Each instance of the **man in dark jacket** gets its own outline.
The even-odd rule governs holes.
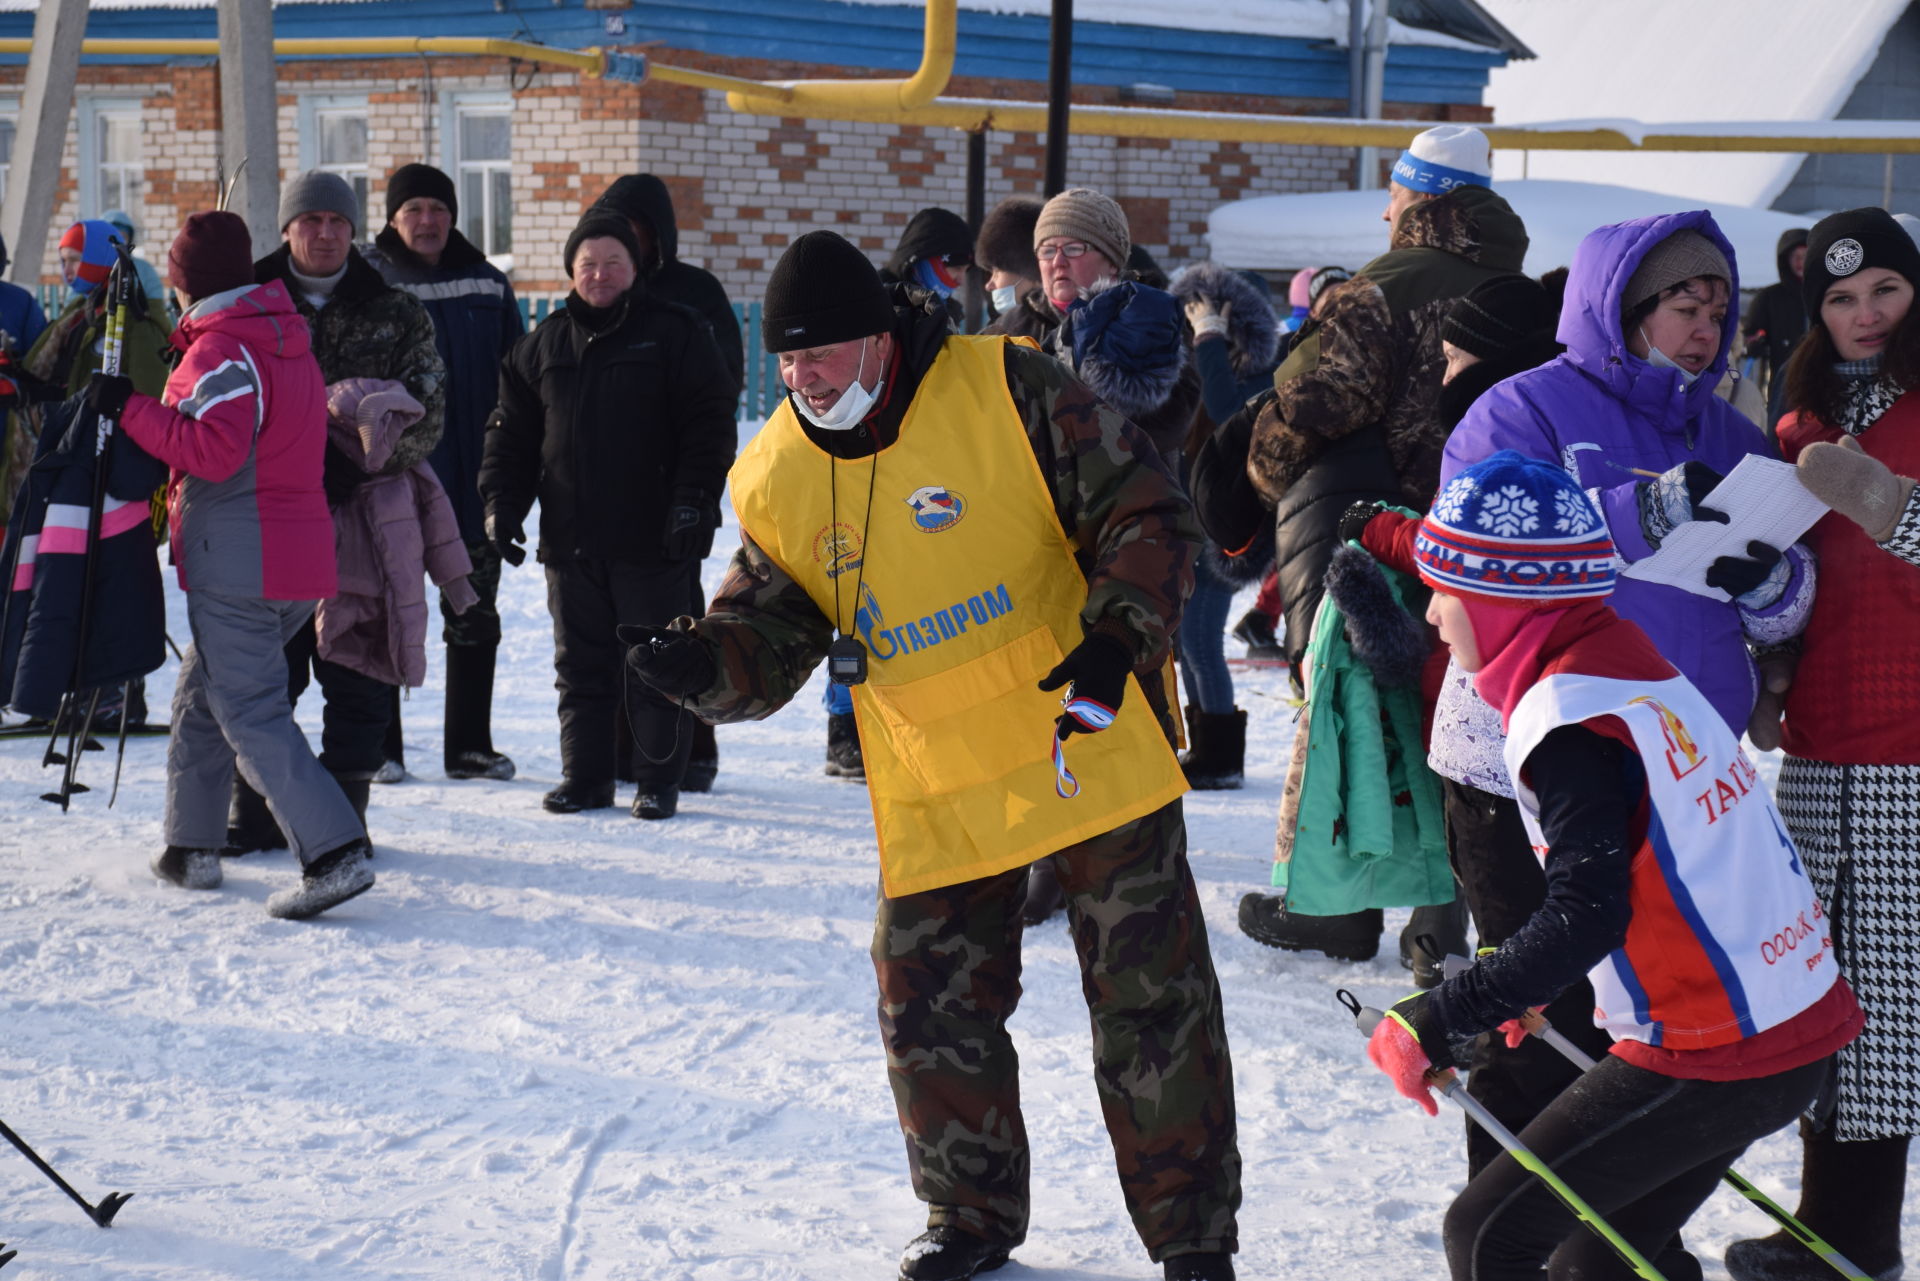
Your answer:
[[[616,715],[623,706],[633,730],[638,792],[632,809],[636,818],[663,819],[674,815],[691,744],[691,726],[676,707],[641,686],[623,688],[617,624],[661,624],[693,609],[694,568],[710,548],[721,493],[736,445],[735,392],[709,327],[695,312],[652,295],[635,265],[645,258],[626,217],[590,208],[566,242],[565,265],[576,285],[565,306],[515,346],[499,372],[499,408],[488,431],[480,481],[489,536],[507,558],[518,559],[525,517],[537,497],[541,507],[539,558],[545,567],[555,636],[563,782],[543,799],[549,812],[570,813],[612,805],[616,779]]]
[[[386,193],[387,219],[366,258],[389,284],[418,298],[432,319],[437,347],[447,371],[443,434],[429,460],[451,502],[473,569],[468,578],[479,600],[459,614],[440,596],[447,656],[443,765],[448,778],[512,779],[514,762],[493,749],[490,725],[495,666],[502,628],[496,606],[502,559],[485,537],[483,508],[477,486],[487,421],[497,404],[499,363],[525,331],[510,282],[457,228],[458,201],[454,181],[441,171],[425,164],[407,164],[393,174]],[[396,695],[396,705],[384,752],[388,761],[404,762]]]
[[[285,186],[279,208],[283,246],[254,264],[256,283],[282,282],[310,331],[313,353],[327,386],[349,377],[398,381],[425,410],[419,422],[406,430],[380,474],[398,474],[430,456],[441,434],[446,378],[430,318],[419,300],[388,285],[352,244],[363,211],[351,187],[339,175],[312,169]],[[325,699],[322,760],[364,816],[370,782],[385,762],[383,748],[394,692],[388,684],[319,657],[312,621],[288,643],[291,697],[296,701],[313,674]],[[284,840],[257,794],[237,777],[231,847],[235,852],[278,847]],[[369,474],[330,443],[323,454],[328,505],[336,511]]]
[[[598,199],[595,206],[614,210],[629,220],[641,251],[641,274],[647,288],[655,297],[693,309],[708,322],[734,385],[736,399],[745,384],[744,352],[739,324],[725,287],[710,272],[679,260],[677,253],[677,221],[670,191],[658,176],[643,173],[619,177]],[[703,721],[695,721],[693,742],[683,781],[684,790],[698,792],[709,790],[718,771],[717,750],[712,726]],[[694,613],[704,607],[704,593],[700,580],[700,562],[692,563]],[[623,754],[632,747],[622,725]],[[629,770],[622,777],[634,777]]]
[[[1760,356],[1769,374],[1769,388],[1766,422],[1759,424],[1771,434],[1785,407],[1785,367],[1791,353],[1808,328],[1802,282],[1809,232],[1808,228],[1792,228],[1781,234],[1776,251],[1778,280],[1760,291],[1753,306],[1743,319],[1742,330],[1748,352]]]
[[[1354,279],[1327,290],[1318,316],[1301,329],[1301,340],[1274,373],[1275,393],[1252,423],[1247,475],[1259,495],[1275,511],[1275,565],[1286,616],[1285,649],[1297,683],[1344,511],[1354,502],[1387,501],[1426,511],[1435,495],[1447,429],[1438,412],[1445,364],[1440,328],[1454,301],[1488,278],[1520,271],[1529,240],[1522,221],[1490,187],[1490,155],[1484,135],[1466,126],[1441,126],[1418,137],[1393,170],[1391,249],[1365,266]],[[1380,929],[1378,911],[1323,918],[1285,912],[1271,896],[1249,896],[1260,911],[1250,932],[1272,946],[1372,955]],[[1449,907],[1444,923],[1417,918],[1408,939],[1428,931],[1451,943],[1458,915]],[[1249,905],[1242,903],[1243,928],[1249,927]]]

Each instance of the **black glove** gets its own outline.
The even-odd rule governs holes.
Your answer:
[[[95,372],[89,379],[85,393],[87,406],[102,416],[117,420],[134,390],[131,380],[123,376]]]
[[[1120,641],[1108,635],[1095,633],[1088,636],[1037,684],[1038,690],[1051,692],[1071,683],[1073,699],[1088,699],[1116,715],[1119,711],[1126,689],[1126,679],[1133,669],[1132,656]],[[1110,721],[1094,724],[1069,710],[1057,717],[1057,736],[1063,741],[1075,732],[1088,733],[1104,729]]]
[[[484,520],[484,532],[488,541],[507,563],[516,566],[523,564],[527,556],[524,550],[525,534],[521,519],[512,515],[500,507],[488,507]]]
[[[676,488],[663,533],[663,554],[668,561],[682,561],[704,556],[711,546],[710,531],[712,527],[708,520],[709,501],[704,493],[695,489]]]
[[[329,443],[323,450],[323,488],[329,508],[337,509],[349,500],[357,488],[369,478],[368,473],[358,464]]]
[[[1372,519],[1387,509],[1387,504],[1376,500],[1355,502],[1345,510],[1340,519],[1337,536],[1341,543],[1360,540],[1365,529]]]
[[[678,701],[702,693],[714,684],[718,675],[717,668],[704,643],[693,633],[648,625],[619,625],[616,629],[617,638],[629,647],[626,660],[632,674],[667,698]]]
[[[1782,558],[1782,551],[1758,540],[1748,542],[1747,551],[1751,559],[1728,556],[1716,559],[1706,572],[1705,581],[1708,586],[1718,588],[1737,598],[1751,592],[1765,581]]]

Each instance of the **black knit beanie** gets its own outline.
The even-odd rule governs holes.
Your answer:
[[[585,212],[564,245],[563,261],[569,280],[573,275],[573,262],[580,245],[587,240],[597,238],[616,238],[628,249],[637,273],[641,263],[641,253],[630,222],[623,216],[608,209],[595,207]]]
[[[985,215],[974,246],[974,261],[988,271],[1004,270],[1024,279],[1038,281],[1040,274],[1033,246],[1033,232],[1044,204],[1039,198],[1030,196],[1013,196],[1002,201]]]
[[[1550,337],[1557,326],[1557,313],[1545,288],[1526,275],[1508,274],[1485,280],[1464,296],[1455,300],[1441,325],[1441,339],[1484,360],[1494,360],[1518,350],[1543,336]]]
[[[437,200],[446,205],[454,223],[458,218],[458,205],[455,184],[449,176],[435,167],[420,163],[409,163],[396,170],[390,178],[386,194],[386,213],[389,224],[407,200],[414,198],[428,198]]]
[[[1808,238],[1803,280],[1803,295],[1809,319],[1817,324],[1826,291],[1835,283],[1867,268],[1886,268],[1897,272],[1920,289],[1920,248],[1892,216],[1878,207],[1865,207],[1829,215],[1814,226]]]
[[[766,288],[762,317],[764,348],[774,353],[826,346],[890,331],[894,323],[893,306],[875,268],[862,252],[835,232],[820,230],[803,234],[784,252],[772,272]]]

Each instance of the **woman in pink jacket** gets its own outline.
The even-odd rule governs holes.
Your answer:
[[[324,388],[307,329],[281,284],[254,285],[250,237],[243,221],[232,213],[208,212],[190,216],[169,253],[170,276],[185,311],[171,341],[182,354],[159,399],[135,393],[125,378],[95,374],[88,400],[103,415],[119,417],[127,436],[172,469],[168,490],[172,554],[186,598],[192,639],[176,687],[168,765],[164,851],[151,862],[155,875],[191,890],[218,888],[234,769],[265,797],[303,865],[302,884],[268,898],[270,915],[303,920],[371,887],[370,846],[356,809],[316,758],[292,718],[283,645],[337,587],[333,527],[320,482],[327,424]]]

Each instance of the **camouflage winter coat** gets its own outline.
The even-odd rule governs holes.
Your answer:
[[[399,381],[426,410],[419,422],[407,429],[378,475],[396,475],[427,459],[442,436],[446,372],[438,350],[431,318],[417,297],[388,285],[357,249],[350,250],[345,273],[323,308],[316,310],[304,296],[293,274],[289,246],[255,262],[256,283],[281,280],[311,332],[314,356],[328,385],[353,377]]]
[[[1031,447],[1050,485],[1056,514],[1088,581],[1088,600],[1080,616],[1087,631],[1109,634],[1128,646],[1150,703],[1169,734],[1173,730],[1158,675],[1193,580],[1193,564],[1202,536],[1185,495],[1141,430],[1108,406],[1058,362],[1021,344],[1005,348],[1005,378]],[[704,719],[715,723],[765,718],[795,697],[824,656],[834,629],[805,591],[745,535],[703,620],[678,619],[673,626],[698,632],[721,673],[717,683],[687,705]],[[944,320],[899,309],[896,336],[903,350],[900,390],[910,392],[931,364],[948,330]],[[882,446],[890,443],[912,395],[904,395],[871,418]],[[841,445],[837,442],[809,432],[824,449]]]

